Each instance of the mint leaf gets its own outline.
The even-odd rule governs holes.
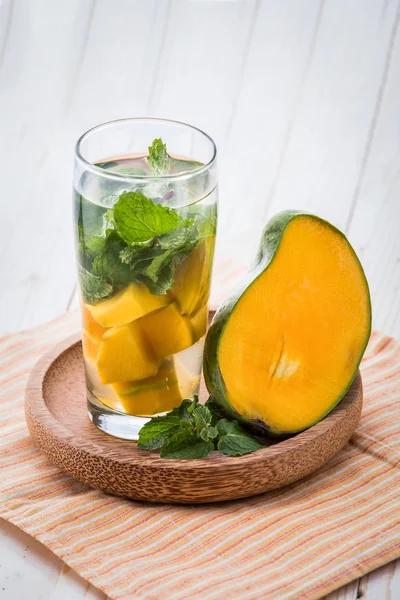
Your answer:
[[[229,456],[241,456],[255,451],[263,447],[257,440],[255,437],[248,433],[239,425],[237,421],[230,421],[224,418],[217,422],[217,429],[220,436],[218,443],[218,450],[222,453]]]
[[[141,192],[123,192],[114,207],[114,214],[116,229],[124,241],[128,244],[144,241],[186,225],[188,222],[184,219],[175,211],[159,204],[155,204]]]
[[[198,396],[195,395],[193,400],[186,399],[182,401],[179,407],[173,409],[170,414],[178,416],[181,421],[186,421],[190,423],[194,423],[193,413],[196,407],[199,406],[198,400]]]
[[[200,440],[194,433],[189,433],[185,430],[180,430],[165,442],[161,448],[160,453],[160,458],[177,459],[198,459],[205,458],[208,454],[214,450],[214,444],[210,441],[206,441],[200,438]]]
[[[176,270],[187,256],[194,250],[197,244],[197,240],[191,228],[179,228],[174,230],[159,237],[155,245],[151,261],[142,272],[155,283],[161,278],[165,280],[171,280],[171,286],[172,288],[174,274]]]
[[[216,222],[217,222],[215,213],[204,219],[200,218],[197,222],[198,236],[199,241],[204,239],[208,237],[216,235]]]
[[[95,300],[99,300],[103,298],[108,297],[111,293],[113,288],[104,278],[96,276],[89,272],[81,266],[79,266],[79,280],[83,301],[89,304],[94,304]]]
[[[178,416],[169,414],[162,417],[154,417],[142,427],[139,433],[138,444],[139,448],[147,450],[155,450],[160,448],[169,437],[179,430],[181,423]]]
[[[98,235],[94,235],[86,240],[86,248],[90,250],[91,252],[96,253],[100,252],[104,249],[106,240],[105,237]]]
[[[193,414],[195,424],[197,432],[200,432],[202,429],[207,428],[211,425],[212,417],[211,413],[206,406],[198,405],[198,407],[194,409]]]
[[[123,263],[120,258],[120,254],[126,246],[125,244],[116,232],[112,231],[105,240],[103,250],[94,258],[92,266],[92,271],[95,276],[111,279],[114,285],[126,285],[135,279],[132,272],[130,266]]]
[[[161,276],[168,276],[169,279],[172,279],[171,288],[173,283],[173,277],[176,270],[187,256],[194,250],[196,243],[190,242],[185,242],[181,244],[178,242],[176,246],[171,245],[169,248],[163,249],[161,239],[153,254],[151,261],[143,272],[148,277],[154,282],[157,282]]]
[[[129,246],[125,245],[124,246],[120,253],[120,260],[124,263],[129,265],[133,267],[140,257],[141,259],[147,255],[140,251],[146,248],[152,248],[154,245],[154,238],[145,242],[139,242],[135,244]]]
[[[103,214],[102,233],[102,237],[106,237],[109,231],[115,229],[114,209],[108,209],[104,215]]]
[[[149,279],[143,275],[138,275],[136,280],[144,284],[153,295],[160,296],[165,295],[171,288],[173,284],[173,274],[172,276],[171,271],[168,266],[165,271],[161,272],[156,282]]]
[[[205,441],[213,440],[214,439],[218,437],[218,430],[214,427],[204,427],[200,432],[200,437]]]
[[[153,141],[150,147],[149,145],[148,152],[149,152],[147,160],[148,163],[153,176],[159,176],[168,175],[170,168],[170,158],[167,152],[166,146],[159,137]]]
[[[206,402],[205,405],[208,408],[212,415],[212,425],[215,426],[221,418],[222,419],[227,418],[220,406],[216,402],[211,395]]]
[[[138,446],[143,449],[150,450],[160,450],[161,458],[176,459],[193,459],[204,458],[217,447],[220,452],[229,456],[237,456],[250,453],[263,447],[254,436],[247,432],[235,421],[230,421],[224,418],[218,420],[217,426],[212,425],[213,416],[211,410],[214,401],[209,399],[205,405],[200,405],[196,395],[193,400],[184,400],[179,407],[174,408],[171,412],[162,417],[155,417],[144,426],[139,434]]]
[[[179,228],[155,238],[149,242],[143,242],[128,246],[121,250],[120,255],[121,262],[129,265],[134,279],[143,283],[147,286],[151,293],[158,295],[163,295],[173,286],[175,271],[183,261],[196,247],[197,241],[191,227],[188,228]]]

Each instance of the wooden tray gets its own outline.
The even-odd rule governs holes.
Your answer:
[[[89,485],[111,494],[147,501],[181,503],[202,503],[229,500],[256,495],[291,483],[313,472],[331,458],[345,445],[359,422],[362,405],[362,381],[359,373],[347,394],[336,408],[322,421],[305,432],[243,457],[227,457],[214,453],[202,460],[174,460],[162,459],[156,454],[139,450],[136,443],[111,437],[97,429],[90,421],[87,415],[82,350],[79,338],[75,335],[58,344],[40,359],[30,376],[27,387],[25,408],[27,424],[34,441],[55,465],[68,474]],[[204,385],[201,395],[207,398]]]

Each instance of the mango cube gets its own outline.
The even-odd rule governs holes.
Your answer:
[[[134,381],[125,383],[117,383],[112,386],[119,397],[120,402],[127,414],[139,416],[150,416],[170,411],[181,403],[182,399],[177,377],[175,371],[173,360],[165,360],[162,363],[158,372],[155,376],[138,381]]]
[[[86,304],[81,301],[82,326],[85,331],[90,338],[94,341],[98,343],[100,342],[104,334],[107,329],[99,324],[93,317],[91,312],[92,306]]]
[[[190,255],[186,257],[175,273],[175,277],[174,284],[171,291],[178,303],[181,313],[185,315],[194,315],[208,299],[210,283],[212,262],[214,250],[215,238],[211,237],[200,243]]]
[[[159,368],[160,361],[156,359],[145,342],[139,326],[135,320],[133,322],[123,326],[109,329],[104,335],[100,343],[97,359],[97,367],[101,383],[104,384],[142,379],[155,375]]]
[[[101,301],[94,306],[86,305],[94,320],[103,327],[117,327],[125,325],[145,315],[161,308],[172,302],[167,295],[161,296],[152,295],[144,284],[140,283],[132,283],[110,298]]]
[[[82,343],[83,353],[86,359],[93,361],[91,362],[96,362],[99,348],[99,342],[95,340],[84,330],[82,330]]]
[[[208,307],[206,303],[194,316],[190,319],[194,334],[195,341],[197,341],[206,334],[207,325],[208,319]]]
[[[176,303],[172,303],[164,308],[147,316],[142,318],[138,322],[145,338],[155,356],[162,358],[175,354],[189,347],[195,342],[193,329],[189,318],[180,314],[180,312]]]

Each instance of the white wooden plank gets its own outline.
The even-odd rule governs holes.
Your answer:
[[[0,70],[4,62],[6,53],[10,30],[11,30],[11,23],[13,11],[13,4],[12,0],[3,0],[0,5]]]
[[[325,3],[315,47],[288,144],[284,151],[279,177],[272,190],[266,213],[270,214],[285,207],[302,208],[318,213],[332,221],[341,228],[345,227],[356,187],[371,124],[373,120],[388,49],[396,22],[398,2],[394,0],[387,3],[387,11],[382,11],[383,4],[374,0],[367,0],[361,3],[357,0],[339,0]]]
[[[51,594],[48,600],[108,600],[109,597],[104,593],[90,584],[73,570],[68,567],[61,561],[60,567],[61,567],[58,581]]]
[[[148,109],[151,114],[193,123],[206,129],[218,143],[223,139],[229,117],[229,108],[233,98],[237,92],[238,77],[241,71],[259,3],[254,0],[238,0],[234,2],[188,2],[184,0],[173,0],[170,5],[163,41],[162,51],[158,65],[158,76],[154,86]]]
[[[359,580],[355,580],[347,585],[333,592],[324,598],[323,600],[357,600],[358,596],[358,586]]]
[[[69,87],[69,75],[79,55],[79,38],[89,13],[86,4],[76,0],[60,5],[40,0],[27,2],[15,1],[8,40],[0,75],[0,160],[2,176],[2,234],[0,238],[0,268],[2,275],[2,293],[0,299],[0,332],[4,333],[44,321],[65,310],[75,277],[72,257],[71,216],[72,140],[75,136],[64,122],[64,99]]]
[[[359,589],[359,597],[363,600],[398,600],[400,597],[400,560],[396,560],[376,570],[365,576],[360,580]]]
[[[273,184],[274,174],[278,167],[279,157],[283,150],[288,124],[295,110],[298,96],[303,84],[312,52],[321,14],[321,4],[319,0],[311,0],[306,3],[300,3],[295,0],[280,2],[269,0],[261,3],[259,9],[242,77],[242,85],[232,110],[228,99],[226,106],[230,113],[225,137],[220,146],[220,183],[221,201],[220,208],[219,249],[238,263],[249,264],[263,224],[260,218],[264,210],[267,192]]]
[[[84,600],[107,600],[107,596],[80,577],[44,546],[30,536],[4,520],[0,518],[0,596],[12,600],[19,600],[27,598],[31,600]]]
[[[145,0],[118,0],[114,3],[107,0],[97,0],[94,8],[85,46],[85,52],[75,76],[75,82],[68,101],[68,113],[70,119],[82,132],[99,123],[117,118],[143,116],[148,110],[153,83],[153,79],[162,49],[163,33],[167,25],[169,5],[169,1]]]
[[[398,115],[398,108],[400,101],[400,34],[396,28],[396,35],[391,53],[386,84],[383,91],[382,100],[366,163],[365,170],[362,178],[356,204],[348,232],[350,238],[364,265],[371,289],[374,326],[397,337],[400,337],[400,318],[399,303],[400,281],[400,204],[399,200],[400,174],[398,167],[400,159],[400,129]]]
[[[5,175],[3,182],[3,198],[12,198],[14,202],[7,202],[4,223],[4,234],[0,240],[0,269],[5,272],[3,292],[0,299],[0,334],[43,322],[65,310],[70,298],[75,279],[72,238],[71,195],[73,145],[79,135],[98,120],[129,115],[128,108],[142,111],[147,102],[152,80],[152,67],[157,55],[158,24],[163,27],[164,10],[155,10],[157,3],[129,2],[121,3],[121,12],[108,2],[83,3],[79,0],[63,4],[62,11],[54,4],[42,0],[32,8],[33,17],[27,20],[26,11],[19,9],[15,11],[4,68],[0,74],[0,84],[5,91],[0,97],[1,140],[0,159]],[[27,58],[20,64],[20,37]],[[141,65],[142,78],[136,78],[134,66]],[[17,131],[15,120],[7,118],[10,113],[17,115]],[[94,109],[97,105],[101,108],[102,114]]]

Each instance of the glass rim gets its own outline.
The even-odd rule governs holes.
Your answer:
[[[181,121],[155,117],[129,117],[104,122],[94,126],[82,134],[78,139],[75,145],[75,158],[85,165],[86,169],[99,176],[108,179],[121,182],[121,181],[142,183],[147,180],[156,181],[168,181],[187,180],[207,172],[213,165],[216,161],[217,154],[217,150],[215,142],[209,135],[199,128],[190,124]],[[88,161],[81,152],[81,146],[91,135],[117,124],[141,122],[162,123],[183,126],[201,134],[210,142],[212,149],[212,155],[209,161],[203,165],[190,170],[179,173],[156,176],[148,175],[132,175],[108,171]]]

